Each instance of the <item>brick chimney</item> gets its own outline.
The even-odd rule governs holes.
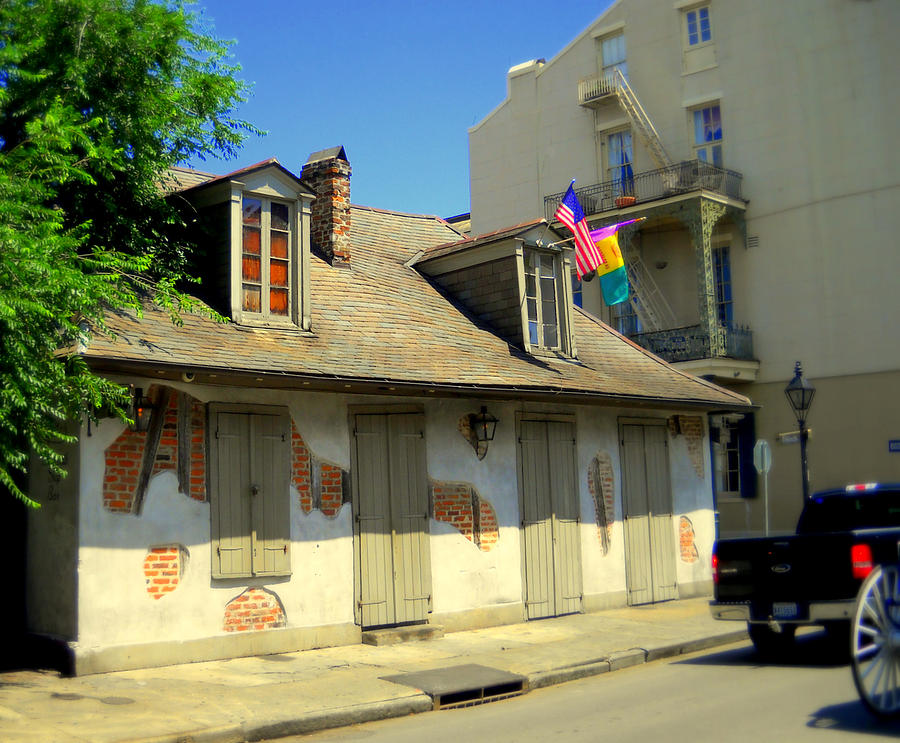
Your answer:
[[[333,266],[350,268],[350,184],[351,168],[343,146],[338,146],[311,154],[301,170],[301,178],[316,194],[311,213],[311,246],[326,258]]]

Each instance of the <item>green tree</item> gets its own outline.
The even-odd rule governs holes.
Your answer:
[[[77,351],[87,332],[106,332],[104,313],[122,308],[140,312],[143,301],[152,301],[169,310],[174,321],[195,303],[181,291],[190,247],[182,215],[161,187],[169,167],[194,157],[233,156],[247,134],[259,131],[232,115],[248,90],[235,76],[239,68],[229,62],[229,44],[216,39],[197,11],[177,0],[0,0],[0,484],[29,505],[35,505],[19,486],[19,476],[27,473],[31,451],[58,475],[65,474],[59,445],[75,440],[66,424],[107,409],[124,420],[128,415],[128,390],[92,372]]]

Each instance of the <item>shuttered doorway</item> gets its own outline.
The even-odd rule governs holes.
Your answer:
[[[582,612],[582,583],[579,526],[580,521],[576,471],[575,426],[571,421],[521,419],[519,423],[519,464],[521,496],[526,617],[532,619]]]
[[[625,547],[627,598],[629,605],[645,604],[677,598],[675,541],[672,521],[673,509],[670,485],[666,431],[664,423],[654,424],[620,423],[623,476],[624,534]]]
[[[355,573],[357,604],[357,620],[364,629],[424,622],[431,607],[430,548],[428,534],[428,493],[424,433],[424,415],[420,413],[358,413],[353,416],[354,461]]]

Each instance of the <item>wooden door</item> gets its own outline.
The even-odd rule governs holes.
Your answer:
[[[398,414],[356,414],[355,419],[354,501],[357,539],[356,562],[358,620],[363,627],[387,626],[425,621],[431,604],[430,546],[428,539],[428,495],[424,437],[424,416],[417,413]]]
[[[622,424],[621,429],[626,576],[628,604],[635,605],[671,599],[677,596],[675,573],[675,548],[672,521],[672,500],[669,478],[666,432],[664,425]]]
[[[569,422],[524,420],[520,422],[519,450],[522,503],[523,552],[526,617],[533,619],[582,611],[581,557],[579,531],[579,509],[576,472],[574,424]]]

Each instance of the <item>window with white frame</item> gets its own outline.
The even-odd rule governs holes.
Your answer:
[[[603,38],[600,43],[602,74],[605,79],[611,79],[617,69],[621,71],[622,75],[627,79],[628,74],[626,56],[625,36],[621,33]]]
[[[626,195],[633,195],[634,191],[633,160],[633,154],[632,135],[630,130],[623,130],[609,134],[607,138],[607,180],[613,183],[613,188],[615,196]]]
[[[693,110],[692,115],[694,134],[694,151],[696,159],[712,164],[718,167],[722,167],[723,129],[720,108],[719,104],[712,104]]]
[[[552,254],[528,249],[525,253],[525,292],[528,328],[528,342],[534,347],[555,350],[560,348],[560,326],[557,278],[558,274],[557,257]]]
[[[710,10],[709,5],[703,5],[691,8],[683,12],[684,30],[684,38],[686,47],[691,48],[712,42],[712,31],[710,19]]]
[[[291,205],[261,197],[245,195],[242,200],[241,275],[241,307],[244,312],[266,318],[289,320],[291,315],[292,236],[291,229]]]

